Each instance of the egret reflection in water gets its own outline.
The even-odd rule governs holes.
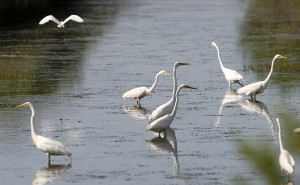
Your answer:
[[[238,102],[238,105],[242,108],[250,112],[251,112],[263,115],[266,117],[271,125],[270,127],[272,131],[272,135],[274,136],[275,135],[274,130],[274,123],[266,106],[263,102],[258,101],[256,100],[250,99],[248,100],[243,100]]]
[[[218,130],[220,123],[222,112],[223,108],[227,105],[226,104],[240,101],[241,99],[242,101],[243,96],[241,95],[237,95],[236,92],[229,90],[228,90],[224,96],[221,103],[218,114],[218,118],[216,122],[213,125],[213,130]]]
[[[165,130],[165,138],[159,137],[159,136],[150,140],[146,140],[146,143],[154,150],[161,153],[166,154],[171,154],[174,158],[174,175],[176,176],[180,175],[179,168],[178,158],[177,149],[177,142],[175,133],[174,129],[170,128],[169,128]]]
[[[45,167],[37,171],[32,180],[32,185],[43,185],[54,182],[55,181],[63,177],[67,171],[69,169],[72,167],[71,164],[67,164],[69,165],[48,165]]]
[[[128,107],[124,105],[122,109],[123,109],[123,111],[127,113],[130,116],[136,119],[140,120],[144,120],[148,118],[151,114],[151,110],[146,109],[140,106],[136,106]]]

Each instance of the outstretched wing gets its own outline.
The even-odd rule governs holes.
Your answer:
[[[40,21],[39,24],[41,24],[39,25],[44,24],[50,21],[50,20],[58,24],[60,24],[60,20],[59,22],[54,16],[50,15],[47,16]]]
[[[63,23],[64,24],[70,20],[72,20],[78,22],[84,22],[82,18],[76,15],[72,15],[68,17],[68,19],[67,17]]]

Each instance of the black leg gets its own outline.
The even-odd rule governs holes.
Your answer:
[[[242,87],[245,85],[241,84],[238,80],[237,84],[238,82],[241,86]]]

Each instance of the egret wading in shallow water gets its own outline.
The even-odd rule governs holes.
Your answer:
[[[50,21],[50,20],[58,24],[57,26],[58,28],[62,28],[66,26],[63,26],[70,20],[72,20],[76,22],[80,22],[78,23],[84,22],[82,18],[76,15],[72,15],[67,18],[63,21],[61,21],[57,20],[54,16],[50,15],[48,15],[39,22],[40,25],[44,24]]]
[[[153,84],[150,88],[145,87],[141,87],[135,88],[124,93],[122,96],[123,99],[128,98],[138,99],[137,100],[137,105],[140,106],[140,99],[148,95],[153,91],[157,84],[159,75],[164,74],[170,76],[171,76],[170,74],[163,70],[158,73],[157,74],[155,78],[155,82]]]
[[[148,119],[149,119],[149,124],[155,120],[167,114],[170,114],[172,111],[174,107],[176,99],[176,94],[177,86],[176,71],[177,67],[184,65],[191,65],[188,63],[183,63],[177,62],[174,64],[173,71],[173,89],[172,98],[166,103],[162,105],[161,105],[153,111],[151,115]]]
[[[146,126],[146,128],[145,132],[149,130],[159,133],[159,134],[167,129],[170,125],[174,119],[177,110],[179,98],[179,93],[182,88],[185,88],[196,89],[196,88],[183,84],[179,86],[176,92],[176,97],[175,106],[174,106],[172,111],[171,114],[168,114],[155,120],[151,123]]]
[[[219,49],[215,42],[212,42],[211,46],[210,47],[210,48],[215,47],[217,50],[218,57],[221,68],[225,76],[225,77],[229,84],[229,88],[231,91],[231,83],[239,83],[242,87],[243,85],[239,82],[240,80],[244,81],[243,78],[242,74],[241,76],[237,71],[231,69],[225,68],[221,60],[220,55]]]
[[[292,156],[288,151],[283,148],[281,137],[281,132],[279,118],[276,118],[276,119],[278,126],[279,130],[278,133],[280,149],[279,162],[281,169],[282,172],[286,171],[289,174],[293,174],[294,170],[295,162]]]
[[[29,106],[32,112],[31,119],[31,134],[33,143],[35,144],[37,148],[46,154],[48,158],[48,164],[50,164],[50,155],[61,155],[70,157],[71,161],[72,160],[71,156],[71,152],[61,143],[55,140],[41,136],[42,135],[37,135],[35,129],[34,120],[35,112],[33,106],[30,102],[26,102],[26,103],[19,105],[16,108],[27,106]]]
[[[256,94],[262,93],[264,91],[268,84],[273,71],[274,63],[277,58],[282,58],[287,59],[287,57],[282,56],[278,54],[273,58],[273,60],[271,65],[271,69],[268,75],[264,81],[260,81],[255,83],[249,84],[245,86],[240,88],[237,90],[237,94],[245,94],[251,96],[251,97],[255,102],[256,100]]]

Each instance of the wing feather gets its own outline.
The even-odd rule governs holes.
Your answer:
[[[39,22],[40,26],[42,24],[44,24],[50,21],[50,20],[58,24],[60,24],[60,20],[59,22],[54,16],[50,15],[49,15],[45,17]]]
[[[72,20],[78,22],[84,22],[82,18],[76,15],[72,15],[68,17],[68,19],[67,17],[63,23],[64,24],[68,22],[70,20]]]

